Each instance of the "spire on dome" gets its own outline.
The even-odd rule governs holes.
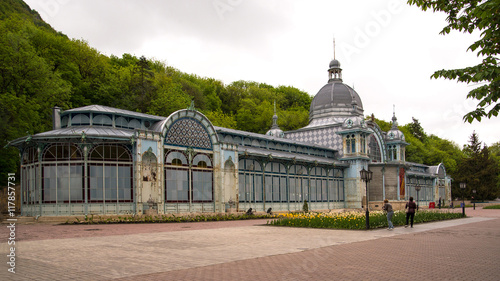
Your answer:
[[[335,60],[336,59],[335,54],[335,38],[333,38],[333,53],[334,55],[333,59]]]
[[[333,39],[333,49],[334,57],[332,61],[330,62],[329,67],[328,74],[329,72],[329,82],[332,81],[338,81],[342,82],[342,70],[340,67],[340,63],[335,57],[335,39]]]
[[[284,133],[283,132],[279,127],[277,123],[278,117],[276,111],[276,101],[274,101],[274,109],[273,122],[272,126],[270,130],[266,132],[266,135],[283,138],[284,137]]]
[[[277,124],[278,117],[276,111],[276,101],[274,101],[274,111],[273,120],[273,124],[271,129],[277,129],[275,128],[279,129],[279,126]]]
[[[397,123],[397,119],[395,115],[395,105],[393,105],[393,111],[392,124],[392,128],[396,128],[396,130],[398,125]]]

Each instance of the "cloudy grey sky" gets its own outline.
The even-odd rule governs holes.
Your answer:
[[[125,53],[161,60],[182,71],[220,80],[227,84],[237,80],[257,81],[275,86],[290,85],[314,95],[328,81],[327,70],[333,55],[333,37],[336,42],[335,55],[342,65],[344,83],[354,87],[361,97],[366,115],[374,114],[379,119],[391,121],[394,105],[399,124],[403,125],[412,121],[412,117],[418,118],[426,132],[453,141],[461,146],[466,143],[474,130],[487,146],[500,141],[500,118],[471,123],[462,122],[462,116],[475,108],[477,102],[466,98],[467,93],[475,86],[442,79],[429,79],[434,70],[458,68],[474,65],[481,61],[474,52],[467,52],[467,47],[479,38],[477,34],[463,34],[455,32],[445,36],[438,34],[445,25],[446,14],[425,12],[398,0],[349,1],[325,0],[300,1],[288,0],[164,0],[24,0],[29,6],[39,12],[44,20],[71,38],[82,39],[104,54],[120,56]]]

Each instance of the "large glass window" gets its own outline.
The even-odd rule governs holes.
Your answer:
[[[189,199],[188,194],[189,190],[188,177],[188,170],[167,168],[165,174],[166,172],[166,202],[188,202]]]
[[[81,151],[76,145],[65,143],[60,144],[54,144],[46,148],[43,153],[42,158],[42,202],[46,203],[67,202],[84,202],[83,183],[83,159]]]
[[[370,159],[374,162],[381,162],[381,152],[378,141],[374,135],[371,135],[369,138],[369,145],[368,143],[369,151],[369,155]]]
[[[288,198],[287,192],[287,183],[286,170],[285,166],[281,163],[275,162],[271,162],[266,164],[265,169],[266,173],[265,180],[265,198],[266,202],[287,202]]]
[[[193,176],[193,201],[212,201],[213,188],[212,187],[212,171],[199,171],[195,170],[192,172]]]
[[[193,190],[193,201],[204,202],[213,200],[213,181],[212,162],[209,156],[204,154],[197,154],[193,159],[193,165],[192,176],[193,180],[192,184]]]
[[[303,166],[299,165],[295,165],[290,167],[289,174],[289,189],[290,202],[301,202],[304,200],[304,196],[303,191],[304,193],[302,181],[304,178],[307,182],[307,169]],[[304,185],[304,188],[307,189],[307,185]]]
[[[166,202],[213,202],[213,168],[212,161],[209,155],[200,153],[196,154],[193,158],[191,165],[188,165],[188,158],[183,152],[174,150],[166,153],[165,160],[165,197]]]
[[[39,203],[39,194],[40,190],[36,180],[38,176],[38,169],[39,165],[38,160],[38,149],[35,147],[30,147],[24,150],[21,160],[22,166],[21,172],[22,182],[22,196],[24,204],[32,204]]]
[[[262,168],[259,162],[255,160],[251,159],[240,159],[239,164],[239,201],[248,203],[253,202],[262,202],[263,198],[262,173]]]
[[[320,167],[316,167],[311,169],[310,190],[310,202],[317,202],[328,201],[327,190],[327,175],[325,169]]]
[[[133,179],[132,164],[132,157],[129,149],[121,145],[98,145],[92,149],[89,155],[89,191],[88,198],[89,202],[133,202],[133,192],[132,183]]]

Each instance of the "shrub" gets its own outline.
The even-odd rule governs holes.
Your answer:
[[[304,200],[303,208],[303,212],[306,213],[310,212],[309,211],[307,200]]]
[[[77,220],[71,223],[67,221],[65,224],[102,224],[125,223],[162,223],[185,222],[215,221],[241,220],[250,219],[257,219],[272,218],[273,216],[267,214],[261,215],[254,215],[250,216],[245,214],[201,214],[203,215],[189,216],[191,215],[182,216],[178,216],[174,215],[168,216],[164,215],[154,216],[149,215],[145,216],[135,216],[123,217],[119,216],[115,218],[113,217],[108,218],[104,218],[99,216],[95,219],[93,215],[89,216],[85,216],[85,219],[83,221]]]

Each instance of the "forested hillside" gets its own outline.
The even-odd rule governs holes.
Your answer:
[[[2,0],[0,4],[0,115],[1,121],[0,126],[0,185],[4,185],[7,172],[17,171],[19,159],[17,149],[10,147],[4,148],[10,140],[30,134],[34,134],[52,129],[51,107],[58,105],[62,110],[93,104],[97,104],[157,115],[166,116],[179,109],[187,108],[193,100],[195,107],[209,118],[214,125],[259,133],[264,133],[271,127],[274,101],[279,115],[278,124],[284,131],[296,129],[307,125],[311,95],[291,86],[273,86],[262,83],[242,80],[227,85],[216,79],[185,73],[161,61],[125,54],[119,56],[105,56],[82,40],[71,39],[61,33],[54,30],[21,0]],[[457,145],[434,136],[426,136],[418,121],[400,127],[410,144],[407,148],[407,160],[432,165],[444,162],[451,176],[457,170],[457,164],[464,155]],[[387,122],[378,120],[382,129],[388,130]]]

